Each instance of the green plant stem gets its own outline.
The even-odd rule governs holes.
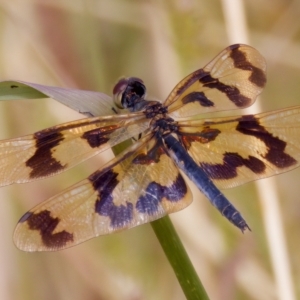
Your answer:
[[[150,223],[174,271],[183,291],[185,295],[188,300],[209,300],[208,296],[193,266],[169,217],[167,216]],[[119,154],[123,150],[127,148],[131,143],[131,141],[125,141],[117,146],[112,148],[115,155]]]
[[[188,300],[203,300],[209,299],[207,294],[193,266],[181,241],[168,215],[162,218],[150,223],[175,273],[183,291],[185,295]]]

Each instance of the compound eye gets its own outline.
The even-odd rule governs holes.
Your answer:
[[[139,106],[137,105],[142,102],[144,99],[146,92],[146,88],[144,85],[142,80],[138,78],[132,77],[130,78],[124,78],[120,80],[119,81],[115,86],[113,90],[113,93],[114,101],[117,107],[122,109],[123,108],[127,108],[132,111],[135,111],[135,108]]]
[[[114,87],[113,90],[113,99],[116,106],[121,109],[124,108],[122,104],[122,99],[123,95],[127,88],[129,79],[127,78],[121,78]]]

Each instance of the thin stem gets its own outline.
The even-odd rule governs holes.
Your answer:
[[[198,300],[209,299],[207,294],[193,266],[181,241],[168,215],[165,217],[150,223],[174,271],[184,293],[187,299],[192,300]]]

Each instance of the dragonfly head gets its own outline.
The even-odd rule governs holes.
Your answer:
[[[123,78],[118,81],[113,90],[113,95],[114,101],[117,107],[121,109],[127,109],[132,112],[139,111],[147,104],[147,101],[144,99],[146,94],[146,88],[142,80],[134,77],[128,78]]]

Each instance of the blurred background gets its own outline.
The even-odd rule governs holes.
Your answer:
[[[170,91],[184,76],[206,64],[227,45],[239,42],[248,43],[264,54],[268,64],[268,84],[253,111],[267,111],[300,104],[300,2],[296,0],[248,1],[241,7],[242,1],[169,0],[165,1],[153,0],[71,0],[51,1],[25,0],[2,1],[0,3],[0,80],[15,79],[42,84],[99,91],[110,94],[114,84],[121,76],[133,76],[142,78],[147,86],[149,95],[157,99],[165,99]],[[158,299],[185,299],[177,280],[149,224],[126,231],[92,240],[71,249],[53,253],[24,253],[15,248],[12,239],[14,228],[22,214],[37,204],[95,171],[95,164],[100,166],[113,155],[108,152],[65,173],[48,179],[28,184],[5,187],[0,190],[0,300],[89,299],[123,299],[127,300]],[[300,218],[300,169],[270,179],[261,180],[259,187],[252,183],[224,192],[245,217],[253,232],[242,234],[218,213],[203,196],[194,189],[194,202],[186,210],[170,216],[211,299],[295,299],[300,298]],[[81,118],[77,113],[51,99],[0,102],[0,139],[10,138],[31,133],[52,125]],[[226,112],[228,116],[247,112],[245,111]]]

